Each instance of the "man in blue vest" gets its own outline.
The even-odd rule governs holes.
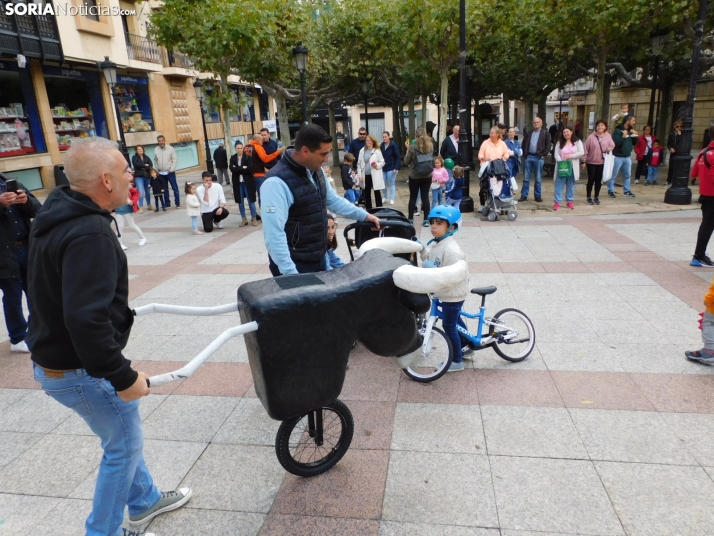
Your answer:
[[[264,238],[268,252],[271,272],[274,276],[322,271],[326,269],[325,257],[328,249],[327,236],[327,210],[340,214],[346,218],[373,222],[379,228],[378,218],[357,207],[336,193],[322,171],[322,164],[328,161],[332,139],[320,126],[310,124],[301,128],[296,137],[294,149],[286,151],[281,161],[269,171],[261,187],[263,228]]]

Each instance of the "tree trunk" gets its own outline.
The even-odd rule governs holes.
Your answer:
[[[332,101],[328,102],[329,126],[329,132],[332,139],[332,145],[333,167],[338,167],[340,163],[339,158],[339,152],[337,139],[336,132],[336,125],[334,105]]]
[[[609,114],[609,85],[606,74],[607,55],[606,51],[601,51],[598,56],[596,94],[595,117],[596,121],[603,119],[608,120]]]
[[[673,113],[674,93],[675,87],[671,80],[663,80],[661,100],[661,105],[658,118],[658,125],[656,136],[660,141],[662,147],[666,147],[667,138],[671,130],[673,118]],[[669,156],[668,150],[663,151]]]
[[[222,104],[221,109],[223,119],[224,143],[228,158],[233,155],[232,138],[230,124],[230,107],[226,104]],[[219,75],[219,80],[221,91],[224,95],[228,94],[229,90],[227,82],[227,75]]]
[[[510,101],[506,94],[502,94],[503,108],[503,123],[507,126],[511,126],[510,117]],[[506,132],[503,136],[505,137]]]
[[[533,101],[530,99],[526,99],[524,103],[525,104],[524,119],[524,125],[529,131],[533,129],[532,125],[534,117],[534,112]]]
[[[413,93],[409,92],[408,91],[407,100],[409,115],[408,120],[409,134],[410,138],[415,138],[415,132],[416,128],[415,124],[416,120],[414,108],[414,97]]]
[[[440,104],[439,109],[440,113],[439,124],[439,131],[438,140],[440,142],[446,138],[446,127],[448,111],[448,73],[449,75],[448,67],[441,68],[440,77],[440,92],[441,90],[440,99]]]
[[[279,125],[281,136],[281,141],[285,147],[290,146],[290,139],[289,124],[285,96],[279,91],[273,91],[274,95],[272,95],[275,99]],[[267,89],[264,85],[263,89]],[[268,92],[269,96],[270,92]]]
[[[544,96],[539,98],[537,102],[538,116],[541,117],[545,126],[547,109],[546,104],[546,97]]]
[[[402,130],[400,127],[400,116],[399,107],[397,103],[392,104],[393,123],[393,127],[392,134],[393,142],[397,144],[397,147],[401,149],[403,146],[403,141]]]
[[[421,97],[421,102],[422,106],[421,111],[421,124],[425,129],[426,127],[426,123],[428,119],[427,116],[427,108],[428,96],[424,93]]]

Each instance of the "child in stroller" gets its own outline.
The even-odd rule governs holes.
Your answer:
[[[499,215],[507,215],[509,221],[515,221],[518,215],[516,206],[515,193],[517,186],[515,178],[511,177],[506,162],[500,160],[487,161],[482,164],[479,172],[481,191],[483,198],[483,207],[482,214],[487,217],[489,221],[495,221],[499,219]]]

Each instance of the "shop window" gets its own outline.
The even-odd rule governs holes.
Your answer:
[[[97,137],[97,131],[89,91],[86,80],[46,76],[45,81],[49,102],[59,148],[62,151],[69,149],[73,141],[79,138]]]
[[[152,113],[148,89],[148,80],[145,78],[118,75],[115,90],[117,106],[119,110],[123,130],[125,133],[155,131]]]
[[[221,121],[220,113],[219,109],[214,106],[210,106],[206,104],[204,104],[203,110],[205,123],[220,123]]]
[[[99,21],[98,8],[96,0],[83,0],[83,4],[86,9],[86,13],[84,16],[90,20]]]
[[[270,118],[269,103],[269,99],[268,95],[265,91],[261,90],[259,93],[259,101],[260,117],[261,121],[269,120]]]
[[[254,121],[255,119],[254,103],[253,98],[253,92],[252,88],[240,87],[238,88],[233,88],[233,95],[235,103],[239,102],[239,96],[243,99],[245,106],[230,113],[230,121],[236,122],[240,121],[247,122]]]
[[[18,156],[37,152],[35,137],[29,118],[28,108],[25,101],[20,73],[14,72],[0,71],[0,114],[0,157]]]

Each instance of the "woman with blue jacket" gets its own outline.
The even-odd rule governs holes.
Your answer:
[[[395,185],[397,174],[401,166],[401,153],[396,143],[392,143],[388,131],[383,131],[383,141],[380,145],[381,152],[386,163],[382,169],[384,175],[385,189],[385,202],[389,199],[389,204],[393,205],[394,201],[396,188]]]
[[[510,127],[507,132],[507,137],[505,141],[510,153],[510,156],[506,163],[510,172],[511,177],[515,177],[519,171],[520,163],[520,159],[523,153],[520,142],[514,138],[516,133],[514,127]]]

